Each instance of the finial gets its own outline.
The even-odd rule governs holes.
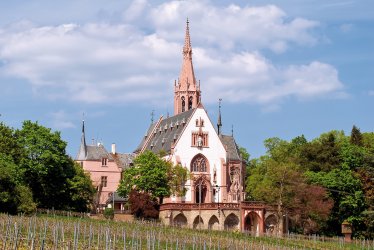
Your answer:
[[[218,116],[217,129],[218,135],[222,134],[221,133],[222,122],[221,119],[221,104],[222,98],[219,98],[219,112]]]
[[[234,137],[234,126],[232,124],[231,133],[232,137]]]

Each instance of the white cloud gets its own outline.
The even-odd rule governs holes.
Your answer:
[[[0,29],[0,76],[23,78],[31,84],[35,92],[42,97],[89,103],[126,103],[135,101],[153,105],[159,103],[171,102],[173,81],[178,77],[182,58],[181,51],[183,44],[185,16],[189,16],[191,20],[191,31],[196,75],[201,81],[204,102],[215,102],[219,96],[230,102],[248,102],[259,103],[274,107],[283,99],[291,96],[301,99],[333,95],[342,92],[343,86],[334,67],[318,61],[303,65],[277,66],[261,54],[264,49],[284,54],[290,46],[311,46],[319,40],[309,32],[318,25],[316,22],[299,18],[290,20],[285,13],[276,6],[242,7],[234,5],[219,8],[208,1],[174,1],[155,6],[143,0],[137,0],[125,11],[133,13],[125,15],[126,22],[119,24],[102,23],[68,24],[35,27],[27,21]],[[141,26],[135,25],[146,15]]]
[[[196,44],[205,44],[209,46],[217,46],[221,49],[226,50],[232,50],[237,48],[254,49],[261,49],[265,48],[280,53],[286,51],[290,44],[309,45],[314,45],[318,40],[309,33],[310,30],[318,26],[318,22],[300,18],[289,20],[286,14],[281,9],[274,5],[270,5],[251,7],[250,6],[242,7],[233,4],[226,7],[220,7],[214,6],[210,1],[196,1],[174,1],[162,4],[151,10],[151,24],[156,29],[156,33],[167,40],[178,41],[182,40],[184,34],[181,30],[181,25],[185,20],[186,16],[190,18],[192,27],[198,27],[198,32],[192,31],[194,40]]]
[[[71,122],[70,118],[71,118],[65,111],[61,110],[59,110],[59,111],[51,113],[50,115],[52,119],[51,122],[52,127],[56,129],[63,130],[61,129],[75,128],[75,126],[73,122]]]

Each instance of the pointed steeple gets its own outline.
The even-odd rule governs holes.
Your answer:
[[[220,97],[219,102],[219,112],[217,124],[217,130],[219,136],[221,133],[222,122],[221,119],[221,103],[222,99]]]
[[[189,28],[189,22],[187,17],[186,27],[185,36],[185,41],[183,49],[183,55],[186,56],[190,56],[192,60],[192,49],[190,37]]]
[[[80,148],[78,153],[76,161],[77,160],[85,160],[87,157],[87,147],[85,137],[85,128],[84,119],[82,122],[82,132]]]
[[[188,110],[192,108],[196,108],[200,100],[200,85],[197,84],[194,72],[192,60],[192,51],[191,40],[190,36],[189,23],[188,18],[186,24],[185,39],[183,49],[183,57],[182,66],[179,77],[178,81],[174,83],[175,87],[174,113],[175,115]]]
[[[190,34],[189,29],[189,23],[188,18],[186,24],[185,41],[183,49],[183,59],[182,68],[180,73],[179,82],[180,87],[184,90],[196,89],[196,81],[194,73],[193,65],[192,60],[192,50]]]

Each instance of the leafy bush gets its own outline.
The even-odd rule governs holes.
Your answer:
[[[104,216],[107,220],[108,219],[112,220],[114,217],[114,209],[112,208],[105,208],[104,212]]]

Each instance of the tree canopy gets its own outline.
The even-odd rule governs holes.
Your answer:
[[[89,177],[84,173],[82,168],[76,164],[65,152],[66,144],[61,138],[59,132],[54,132],[49,129],[38,124],[37,122],[25,121],[21,129],[17,130],[8,127],[2,123],[0,125],[0,170],[2,177],[13,183],[14,189],[12,190],[4,188],[7,185],[1,185],[0,190],[2,197],[6,197],[10,195],[13,197],[22,197],[21,201],[16,199],[8,200],[9,206],[7,212],[14,213],[22,211],[30,210],[36,207],[72,210],[81,211],[87,211],[90,202],[95,191]],[[26,209],[26,201],[30,205]]]
[[[374,133],[361,133],[358,127],[353,126],[350,136],[346,136],[343,131],[332,131],[322,134],[317,138],[307,142],[304,136],[299,136],[288,142],[277,138],[268,138],[264,143],[267,150],[266,155],[250,161],[249,175],[247,179],[247,198],[251,200],[262,200],[279,206],[279,211],[283,213],[282,209],[290,212],[296,222],[291,230],[305,232],[305,225],[310,226],[311,220],[314,226],[308,229],[330,235],[336,235],[340,234],[341,223],[346,220],[353,224],[355,235],[373,238],[374,214]]]
[[[185,168],[179,165],[174,166],[171,162],[166,161],[150,151],[147,151],[137,156],[134,160],[134,166],[125,170],[123,174],[123,178],[121,181],[117,191],[121,196],[126,197],[133,191],[137,193],[145,193],[152,199],[157,198],[161,204],[164,197],[168,197],[172,194],[183,195],[185,192],[184,183],[187,179],[188,172]]]

